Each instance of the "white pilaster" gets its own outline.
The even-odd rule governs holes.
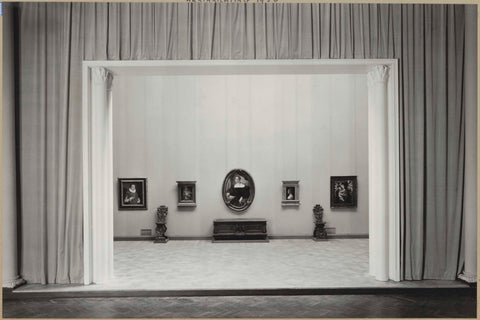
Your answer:
[[[113,275],[113,189],[112,132],[112,105],[111,92],[113,76],[108,70],[102,67],[93,67],[91,71],[91,91],[90,118],[91,134],[89,142],[90,168],[90,188],[91,206],[90,211],[92,236],[91,249],[91,283],[102,283],[108,281]]]
[[[388,189],[388,115],[387,92],[387,84],[389,68],[387,66],[379,65],[372,68],[367,74],[368,84],[368,115],[369,127],[368,131],[369,177],[369,214],[370,218],[369,233],[369,248],[370,250],[369,261],[370,266],[369,271],[378,281],[389,281],[389,211],[388,200],[389,196]]]

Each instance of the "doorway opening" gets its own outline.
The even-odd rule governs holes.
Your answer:
[[[269,181],[267,174],[284,175],[277,180],[300,180],[300,186],[305,205],[301,210],[312,211],[307,199],[317,201],[312,195],[315,175],[336,175],[331,172],[315,172],[305,174],[301,160],[306,157],[310,163],[321,156],[321,145],[311,148],[309,156],[301,158],[298,151],[316,140],[308,133],[318,128],[312,120],[309,128],[298,124],[317,110],[304,99],[308,95],[322,99],[311,92],[325,90],[321,84],[324,79],[350,77],[357,83],[364,81],[368,103],[367,111],[368,169],[368,195],[369,273],[379,280],[400,280],[399,150],[398,123],[397,60],[250,60],[239,61],[85,61],[83,67],[84,243],[84,284],[107,282],[113,276],[114,234],[114,219],[117,178],[114,174],[114,144],[122,144],[114,128],[115,110],[112,91],[117,79],[135,79],[145,82],[137,90],[147,90],[167,99],[160,103],[166,107],[158,111],[158,102],[130,101],[132,114],[124,123],[132,123],[132,131],[137,124],[126,121],[135,118],[135,112],[166,112],[172,106],[176,106],[175,113],[162,115],[173,120],[150,125],[153,133],[138,140],[153,151],[148,153],[134,153],[135,147],[125,149],[120,152],[129,153],[145,167],[156,165],[174,168],[177,176],[168,177],[164,184],[153,184],[157,179],[149,181],[149,196],[172,195],[177,191],[171,182],[177,180],[195,180],[201,170],[202,182],[197,181],[197,191],[203,193],[202,205],[208,212],[213,208],[227,211],[215,194],[206,192],[210,187],[216,189],[216,181],[233,167],[255,167],[259,152],[270,152],[281,162],[279,174],[273,170],[254,170],[253,178]],[[212,217],[205,218],[205,214],[189,217],[184,210],[182,219],[193,221],[197,228],[192,236],[209,236]],[[262,201],[258,196],[248,212],[276,210],[275,197]],[[194,140],[200,136],[222,145],[221,157],[215,156],[215,150],[202,150],[202,146]],[[282,107],[281,122],[276,121],[270,108],[252,108],[252,101],[261,101],[263,106],[278,104]],[[186,122],[189,131],[181,135],[162,130],[166,127],[172,128]],[[185,93],[181,102],[162,94],[172,90]],[[281,224],[271,223],[274,233],[288,236]],[[215,166],[198,168],[199,161],[210,162],[220,161]],[[150,217],[160,203],[149,201]],[[154,141],[161,141],[167,148],[155,151]],[[242,105],[242,108],[219,108],[226,101],[232,105]],[[273,138],[262,145],[267,150],[257,147],[267,135]],[[204,126],[224,131],[223,137],[219,132],[203,130]],[[200,99],[207,110],[193,107]],[[282,148],[268,150],[268,146],[276,145],[281,142]],[[232,90],[239,87],[248,89],[251,94],[244,95],[245,90]],[[121,80],[126,90],[136,90]],[[285,94],[293,88],[299,94],[293,95]],[[125,128],[123,135],[136,134]],[[251,134],[263,130],[269,133],[262,135]],[[182,230],[180,219],[175,228]],[[171,157],[172,153],[181,154],[178,158]],[[262,86],[261,92],[251,89]],[[134,109],[138,102],[143,108]],[[256,94],[267,90],[270,94]],[[236,141],[234,149],[229,141]],[[185,148],[175,148],[179,145],[189,146]],[[273,187],[266,183],[265,189]],[[305,83],[311,83],[307,90]],[[150,185],[156,194],[152,195]]]

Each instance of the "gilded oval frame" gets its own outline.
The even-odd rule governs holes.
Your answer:
[[[222,197],[226,206],[234,212],[238,214],[242,213],[250,207],[254,199],[255,193],[255,185],[253,179],[249,173],[242,169],[232,169],[226,176],[222,185]]]

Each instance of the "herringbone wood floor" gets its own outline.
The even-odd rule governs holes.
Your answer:
[[[409,295],[405,294],[399,295],[392,294],[388,295],[329,295],[307,296],[244,296],[222,297],[167,297],[163,298],[153,297],[119,298],[72,298],[34,299],[3,301],[3,317],[8,318],[360,318],[366,317],[395,318],[403,317],[412,318],[436,318],[440,317],[457,318],[476,318],[476,298],[471,295]]]

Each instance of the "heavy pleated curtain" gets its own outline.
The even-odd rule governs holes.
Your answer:
[[[21,274],[27,281],[39,283],[79,283],[83,278],[82,235],[82,158],[81,146],[82,60],[244,59],[399,58],[400,84],[402,255],[402,276],[406,279],[454,279],[463,265],[461,238],[464,153],[464,128],[462,92],[465,5],[335,4],[221,4],[109,3],[21,3],[19,7],[18,31],[20,63],[19,73],[20,89],[20,148],[22,221]]]

